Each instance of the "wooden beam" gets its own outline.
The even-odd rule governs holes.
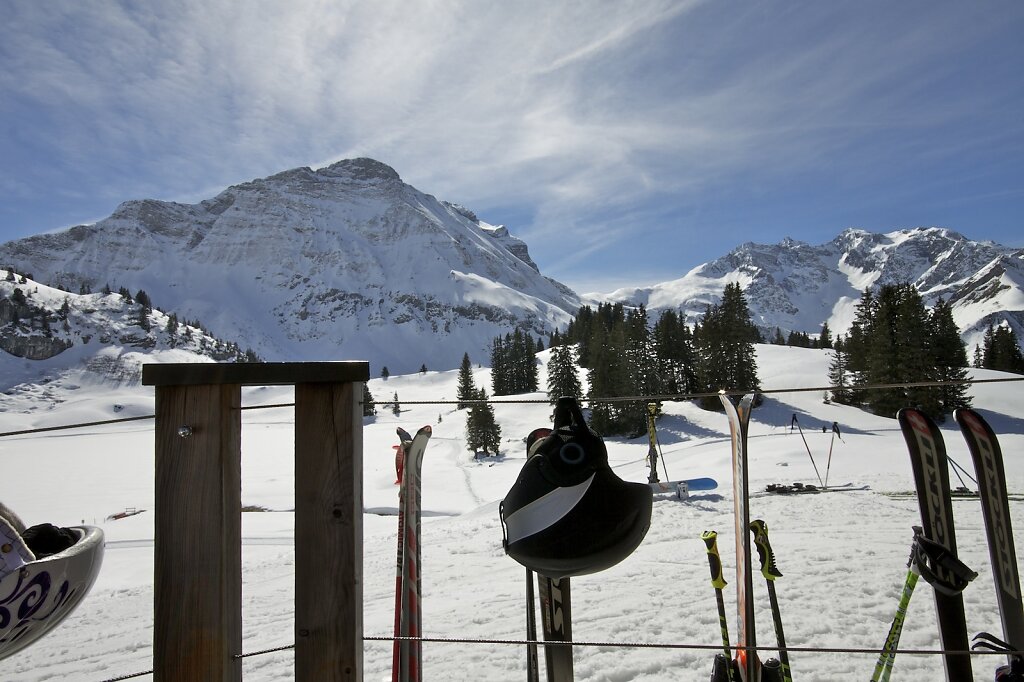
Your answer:
[[[299,383],[295,390],[295,635],[295,678],[297,682],[349,682],[363,680],[362,555],[362,382],[343,383]]]
[[[154,604],[154,682],[240,682],[241,660],[232,657],[241,651],[240,418],[240,387],[236,385],[165,386],[156,389]]]
[[[143,366],[142,384],[155,386],[170,385],[237,384],[244,385],[289,385],[303,383],[331,383],[364,382],[369,379],[369,364],[364,361],[343,361],[345,362],[208,363],[147,364]]]

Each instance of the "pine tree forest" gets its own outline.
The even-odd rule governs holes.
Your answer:
[[[930,310],[925,307],[919,292],[909,283],[882,285],[877,291],[865,290],[857,307],[854,321],[847,335],[836,340],[828,377],[831,385],[839,387],[832,392],[832,400],[841,404],[859,405],[878,415],[893,416],[904,406],[918,407],[940,422],[957,407],[970,407],[971,401],[965,384],[959,383],[967,379],[968,357],[949,304],[940,298]],[[899,383],[937,382],[936,386],[898,386]],[[878,387],[861,390],[865,385]]]
[[[591,423],[601,434],[636,436],[645,430],[647,396],[709,394],[725,389],[749,392],[760,389],[754,344],[765,341],[752,319],[739,283],[727,285],[719,302],[708,305],[691,328],[680,311],[666,310],[652,323],[644,306],[631,307],[610,303],[581,307],[565,331],[551,334],[547,392],[552,403],[561,395],[574,395],[591,404]],[[907,282],[864,291],[847,335],[835,336],[825,321],[816,336],[793,330],[786,336],[777,328],[769,336],[770,343],[827,350],[831,354],[827,382],[834,387],[828,398],[842,404],[856,405],[880,415],[893,416],[901,406],[918,406],[940,422],[957,407],[970,407],[971,399],[966,385],[968,356],[949,303],[940,298],[929,310],[919,292]],[[492,355],[494,395],[537,391],[530,336],[519,331],[494,340]],[[974,366],[1024,373],[1024,362],[1014,330],[1004,325],[987,329],[984,344],[974,351]],[[704,409],[721,409],[717,396],[697,398]],[[579,371],[585,371],[589,388],[584,396]],[[935,386],[898,386],[923,382],[940,384]]]

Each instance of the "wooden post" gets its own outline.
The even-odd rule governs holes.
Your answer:
[[[235,682],[241,681],[241,660],[232,657],[241,651],[240,436],[240,386],[203,385],[199,386],[161,386],[157,391],[155,526],[154,567],[154,682],[200,680]]]
[[[143,384],[156,386],[156,492],[155,497],[154,682],[237,682],[241,680],[241,607],[240,392],[241,385],[296,385],[296,605],[296,682],[362,680],[362,439],[360,399],[369,371],[367,362],[331,363],[173,364],[143,366]]]
[[[296,386],[295,457],[295,538],[296,680],[300,682],[349,682],[362,679],[363,620],[362,615],[362,473],[361,384],[301,384]]]

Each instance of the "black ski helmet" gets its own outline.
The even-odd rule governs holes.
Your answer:
[[[554,414],[554,429],[539,429],[531,433],[527,443],[529,456],[515,483],[503,500],[499,509],[506,553],[521,564],[542,575],[556,579],[593,573],[609,568],[630,555],[644,538],[650,525],[653,493],[647,484],[624,482],[611,471],[604,441],[589,428],[575,399],[563,396],[557,402]]]

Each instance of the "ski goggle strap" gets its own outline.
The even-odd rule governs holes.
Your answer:
[[[913,558],[922,577],[937,590],[943,594],[954,595],[961,593],[968,584],[979,575],[970,569],[943,545],[920,534],[916,538],[916,544]]]

